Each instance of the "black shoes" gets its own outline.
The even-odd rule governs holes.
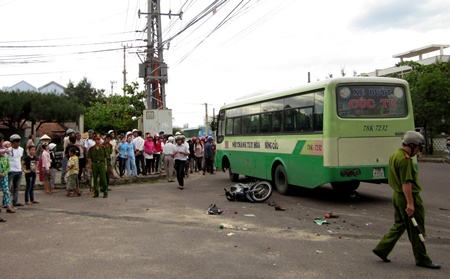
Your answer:
[[[442,267],[439,264],[431,263],[424,264],[420,263],[415,264],[420,267],[422,267],[432,269],[439,269]]]
[[[371,251],[380,258],[383,262],[387,263],[391,262],[387,257],[380,254],[379,252],[374,249],[374,250]]]
[[[20,207],[24,205],[20,203],[19,203],[13,204],[14,207]]]

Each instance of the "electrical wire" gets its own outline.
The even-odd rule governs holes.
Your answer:
[[[176,33],[167,39],[162,42],[162,46],[168,43],[174,39],[179,36],[191,27],[200,21],[208,15],[216,10],[221,6],[229,0],[215,0],[214,2],[209,5],[204,9],[197,15],[187,24],[180,30]]]
[[[120,35],[125,34],[136,33],[135,29],[134,31],[115,32],[111,33],[99,34],[95,34],[87,36],[78,36],[68,37],[50,38],[42,39],[22,40],[16,40],[0,41],[0,44],[13,43],[19,43],[38,42],[52,41],[61,40],[69,40],[86,38],[95,36],[97,38],[101,36],[105,36]]]
[[[53,48],[64,47],[83,46],[102,45],[111,44],[124,43],[129,42],[133,42],[136,40],[122,40],[118,41],[99,42],[87,43],[67,44],[43,45],[0,45],[0,48]]]
[[[227,23],[230,18],[237,9],[241,6],[244,1],[245,0],[241,0],[225,17],[222,21],[217,24],[216,27],[211,30],[197,45],[181,58],[181,60],[176,64],[178,65],[184,61],[201,45],[214,33]]]
[[[80,55],[91,54],[95,54],[109,52],[119,51],[123,51],[123,47],[118,48],[100,49],[95,50],[81,51],[68,53],[54,54],[31,54],[27,57],[25,57],[29,59],[34,58],[47,58],[65,56]],[[24,57],[18,57],[16,58],[6,58],[0,59],[0,63],[3,64],[17,64],[16,60],[22,61],[24,65],[27,60],[21,60],[19,59],[24,59]],[[131,46],[127,48],[137,48],[146,47],[144,46]],[[35,61],[34,63],[39,63]]]

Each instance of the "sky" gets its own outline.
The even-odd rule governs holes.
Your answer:
[[[166,86],[167,106],[173,110],[174,125],[195,127],[204,122],[204,103],[209,103],[209,115],[224,104],[243,97],[302,85],[307,82],[307,73],[311,72],[312,81],[325,79],[327,75],[339,76],[342,69],[348,75],[368,72],[392,66],[398,62],[392,55],[431,44],[450,44],[450,0],[319,0],[311,1],[289,0],[228,0],[218,9],[171,41],[169,49],[164,51],[164,58],[169,67],[169,81]],[[97,88],[105,89],[106,94],[111,94],[111,83],[115,94],[121,94],[123,63],[122,45],[129,47],[126,53],[127,81],[139,81],[143,90],[142,79],[138,78],[139,54],[143,58],[144,53],[135,53],[143,50],[145,34],[135,30],[143,30],[146,23],[145,15],[138,16],[138,10],[147,11],[147,0],[80,0],[76,1],[60,0],[0,0],[0,88],[25,80],[38,88],[53,80],[65,86],[70,80],[76,82],[85,77]],[[163,41],[173,36],[212,1],[202,0],[161,0],[161,11],[176,13],[183,7],[183,19],[163,16]],[[239,3],[237,13],[218,30],[207,36]],[[446,49],[444,54],[450,54],[450,49]]]

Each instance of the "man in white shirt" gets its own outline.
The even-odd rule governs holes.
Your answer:
[[[145,165],[144,150],[144,140],[142,137],[142,133],[141,131],[137,131],[135,132],[136,136],[132,141],[135,147],[135,160],[137,171],[137,175],[146,175]]]
[[[11,147],[9,154],[9,158],[10,170],[8,174],[9,183],[9,187],[11,190],[13,197],[13,207],[23,206],[23,204],[20,204],[18,201],[20,182],[22,175],[22,158],[24,153],[24,149],[20,145],[21,138],[18,134],[14,134],[10,137]]]
[[[169,137],[167,142],[166,143],[163,148],[164,160],[164,168],[166,173],[166,177],[169,183],[170,182],[174,182],[173,178],[174,168],[174,159],[175,145],[173,144],[174,140],[174,138],[173,137]]]
[[[89,131],[88,129],[88,139],[85,141],[86,155],[87,153],[91,147],[95,146],[96,142],[95,144],[94,137],[94,130],[90,129]]]

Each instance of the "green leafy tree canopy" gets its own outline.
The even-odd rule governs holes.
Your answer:
[[[450,126],[450,63],[444,62],[428,65],[422,65],[417,62],[401,62],[399,65],[406,65],[412,68],[411,72],[407,73],[403,78],[407,80],[410,86],[411,95],[413,103],[415,120],[416,127],[423,127],[428,141],[428,152],[432,154],[432,140],[435,135],[442,133],[448,133]]]
[[[68,84],[64,92],[67,96],[86,107],[88,107],[100,98],[104,97],[104,90],[95,89],[92,85],[86,78],[81,79],[76,85],[71,81]]]
[[[125,132],[137,127],[137,121],[132,119],[135,117],[141,116],[145,107],[144,103],[145,91],[139,91],[139,86],[137,82],[133,82],[133,83],[125,85],[124,90],[125,92],[125,96],[112,96],[106,97],[104,96],[100,98],[89,107],[87,109],[85,115],[85,126],[95,130],[105,132],[111,129],[121,132]]]
[[[32,92],[4,92],[0,91],[0,118],[4,125],[8,126],[12,130],[21,131],[27,121],[31,121],[33,123],[58,122],[75,121],[83,111],[83,107],[73,100],[68,97],[63,95],[47,94]]]

